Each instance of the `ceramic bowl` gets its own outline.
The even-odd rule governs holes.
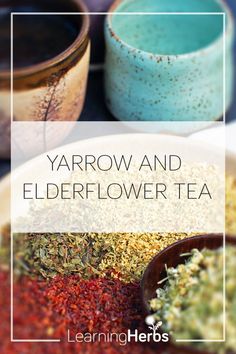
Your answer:
[[[181,256],[181,254],[188,253],[194,248],[200,250],[205,248],[212,249],[217,249],[223,246],[223,234],[209,234],[205,235],[197,236],[179,241],[171,245],[155,256],[146,269],[141,282],[141,289],[142,303],[145,316],[151,314],[149,306],[149,301],[156,297],[156,290],[158,286],[157,283],[166,277],[166,267],[176,267],[180,264],[183,264],[188,257]],[[170,345],[170,353],[181,354],[209,354],[209,352],[196,349],[190,346],[175,346],[172,341]],[[226,240],[227,244],[230,244],[236,246],[236,237],[228,237],[227,235]],[[161,286],[159,287],[164,287],[164,282]]]
[[[232,48],[234,27],[232,15],[229,9],[222,0],[165,0],[117,0],[110,9],[111,14],[108,15],[105,28],[106,47],[105,78],[106,103],[112,114],[119,120],[134,121],[138,120],[145,121],[212,121],[220,119],[224,112],[224,87],[223,78],[225,73],[226,80],[225,109],[229,107],[232,100],[233,56]],[[226,21],[225,40],[226,56],[226,72],[224,73],[223,26],[223,16],[225,12]],[[125,12],[125,14],[116,14],[116,12]],[[149,14],[158,12],[158,15]]]
[[[85,14],[77,16],[64,16],[61,20],[67,19],[67,25],[73,25],[75,29],[74,41],[56,56],[29,66],[16,67],[14,70],[13,85],[13,117],[15,121],[36,121],[59,120],[63,121],[70,120],[77,120],[82,110],[85,96],[90,54],[90,42],[88,37],[89,25],[89,17]],[[21,7],[17,6],[18,1],[14,0],[6,0],[0,7],[0,16],[8,16],[8,20],[10,11],[21,12],[30,12],[34,11],[39,12],[79,12],[83,13],[87,11],[86,7],[81,0],[44,0],[40,1],[26,0],[21,1]],[[10,75],[9,67],[0,71],[0,157],[9,157],[10,143]],[[17,32],[14,36],[25,45],[30,39],[28,33],[23,40]],[[15,50],[21,53],[21,48],[17,47]],[[6,39],[9,38],[9,33],[5,33]],[[32,32],[34,29],[34,24],[32,21]],[[45,51],[51,49],[45,47]],[[39,37],[36,31],[35,36]],[[33,56],[32,52],[29,56]]]

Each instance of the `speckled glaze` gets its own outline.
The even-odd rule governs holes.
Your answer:
[[[233,63],[233,54],[232,47],[234,31],[232,15],[222,0],[125,0],[123,1],[116,1],[109,11],[114,13],[108,16],[105,27],[106,47],[105,80],[106,103],[109,109],[117,119],[129,121],[211,121],[221,119],[224,111],[223,88],[223,15],[115,15],[114,12],[214,12],[226,12],[226,18],[226,110],[230,105],[232,98]]]
[[[14,69],[13,80],[13,119],[16,121],[52,121],[56,120],[67,121],[76,121],[79,117],[83,107],[84,102],[89,68],[90,52],[90,42],[88,37],[89,25],[89,15],[82,15],[81,25],[80,30],[74,42],[64,51],[53,58],[35,65]],[[10,156],[10,71],[0,71],[0,156],[5,158]],[[66,1],[66,5],[71,4],[73,10],[79,12],[87,12],[87,9],[80,0],[58,0],[58,6]],[[58,7],[64,11],[64,7]],[[14,2],[14,0],[9,0],[9,2]],[[28,0],[24,2],[29,4]],[[52,12],[56,10],[54,7]],[[53,0],[50,4],[53,5]],[[40,0],[42,2],[47,0]],[[33,1],[33,4],[37,3]]]

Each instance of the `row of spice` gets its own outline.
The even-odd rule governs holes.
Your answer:
[[[93,343],[89,341],[68,343],[68,329],[70,333],[69,337],[73,339],[77,333],[98,333],[124,335],[127,331],[137,329],[141,332],[145,332],[145,326],[141,306],[139,282],[125,283],[119,279],[119,274],[112,273],[117,279],[112,279],[109,273],[104,277],[97,277],[89,279],[83,279],[79,274],[69,275],[58,275],[49,279],[42,279],[35,277],[23,276],[14,282],[14,334],[16,338],[61,338],[59,354],[65,349],[68,353],[143,353],[152,354],[154,349],[146,344],[133,342],[121,344],[124,337],[119,337],[111,342],[102,341]],[[163,289],[158,288],[156,298],[151,301],[150,306],[154,313],[151,317],[156,321],[162,320],[164,328],[174,339],[213,338],[217,341],[223,334],[223,248],[216,250],[192,250],[189,259],[185,264],[181,264],[176,268],[167,269],[167,282]],[[235,335],[236,319],[235,305],[236,301],[236,283],[234,275],[236,252],[236,246],[226,246],[226,286],[227,338],[226,342],[204,342],[194,344],[199,348],[214,353],[225,354],[227,350],[236,351]],[[31,353],[31,345],[25,344],[16,348],[9,340],[9,314],[10,288],[8,272],[0,271],[0,277],[3,288],[0,297],[0,305],[3,310],[3,315],[1,323],[1,352],[8,354],[17,353]],[[54,353],[54,348],[49,345],[37,349],[34,353]]]
[[[192,235],[184,233],[180,234],[74,234],[23,234],[14,235],[14,313],[14,325],[15,337],[35,338],[46,337],[65,338],[67,329],[89,332],[124,333],[129,329],[138,328],[144,332],[144,321],[141,310],[139,287],[139,282],[146,267],[155,254],[169,245]],[[221,330],[222,298],[217,296],[220,292],[222,284],[221,250],[211,255],[206,251],[201,254],[194,251],[189,263],[174,270],[167,271],[169,284],[151,303],[152,308],[156,313],[156,319],[161,318],[166,328],[174,338],[183,336],[188,337],[198,336],[203,337],[212,330],[212,336],[217,336]],[[0,297],[0,306],[4,309],[0,346],[1,352],[8,354],[19,353],[52,353],[56,352],[81,353],[152,353],[152,348],[141,343],[129,343],[123,346],[116,342],[110,343],[68,343],[64,341],[58,345],[45,344],[36,347],[31,343],[16,345],[9,342],[9,296],[5,295],[9,292],[9,231],[7,227],[2,235],[1,255],[3,260],[0,274],[3,285],[3,290]],[[231,340],[236,323],[236,319],[234,315],[236,286],[234,278],[234,269],[235,249],[227,248],[227,307],[229,315],[228,338],[227,344],[207,344],[206,348],[221,353],[228,347],[236,350],[235,343]],[[236,234],[236,183],[235,179],[228,177],[226,195],[226,225],[228,233]],[[181,298],[180,286],[189,289]],[[192,269],[192,262],[197,263],[197,267],[193,268],[193,273],[189,274],[188,266]],[[218,301],[203,301],[210,296]],[[211,258],[211,272],[207,267]],[[209,321],[204,320],[207,312]],[[171,276],[177,272],[178,278]]]

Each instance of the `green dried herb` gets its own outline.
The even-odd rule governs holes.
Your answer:
[[[70,274],[75,272],[79,272],[83,273],[84,277],[88,277],[91,272],[90,266],[97,266],[97,257],[92,253],[91,240],[85,234],[75,235],[69,233],[67,234],[18,234],[14,235],[14,263],[15,269],[18,274],[24,274],[30,272],[25,269],[30,269],[31,274],[39,274],[44,277],[49,278],[53,277],[57,274]]]

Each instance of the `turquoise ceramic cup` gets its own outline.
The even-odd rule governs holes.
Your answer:
[[[105,90],[107,107],[118,120],[137,121],[213,121],[221,119],[232,101],[233,63],[233,47],[234,25],[232,15],[223,0],[126,0],[115,2],[111,8],[105,24],[106,50],[105,75]],[[225,17],[225,36],[224,33],[224,15]]]

